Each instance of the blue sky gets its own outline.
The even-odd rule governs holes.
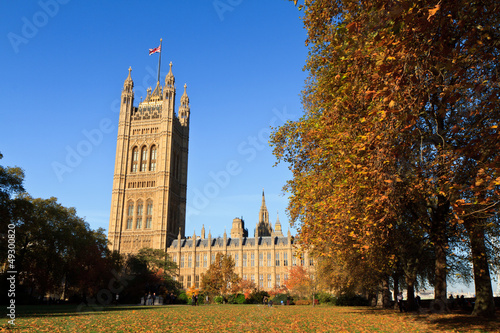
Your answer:
[[[176,81],[178,106],[184,83],[188,85],[191,109],[186,235],[199,234],[203,224],[215,236],[221,236],[225,229],[229,232],[233,217],[243,217],[251,234],[257,221],[263,187],[272,223],[276,221],[277,211],[285,232],[289,229],[289,220],[286,214],[287,198],[282,191],[285,181],[291,177],[286,165],[273,166],[276,161],[267,142],[271,126],[279,126],[289,119],[296,120],[302,113],[300,96],[307,74],[303,69],[307,57],[306,34],[298,11],[291,2],[283,0],[233,0],[127,1],[116,2],[61,0],[42,0],[26,2],[4,1],[0,3],[2,18],[0,26],[0,90],[3,103],[0,126],[0,151],[4,156],[1,165],[22,167],[26,172],[25,187],[32,196],[46,198],[54,196],[65,206],[76,208],[79,216],[85,217],[92,228],[108,228],[116,144],[119,100],[124,81],[131,66],[135,89],[136,106],[148,87],[156,84],[158,54],[148,56],[148,49],[159,46],[159,39],[163,38],[161,77],[163,83],[171,60]],[[222,177],[229,165],[237,165],[238,174]],[[449,290],[471,290],[460,285]],[[64,172],[54,167],[64,165]]]
[[[298,10],[289,1],[207,0],[124,2],[43,0],[27,2],[4,1],[0,6],[3,15],[1,24],[0,59],[2,78],[0,85],[3,103],[0,127],[0,151],[4,156],[1,165],[22,167],[26,172],[25,189],[35,197],[57,197],[63,205],[73,207],[94,228],[108,228],[118,120],[118,106],[122,87],[131,65],[135,88],[135,105],[145,95],[147,87],[155,85],[159,54],[148,56],[148,49],[157,46],[163,37],[161,76],[162,83],[172,60],[177,90],[177,108],[186,82],[190,98],[191,118],[188,181],[188,218],[186,222],[186,235],[199,234],[203,224],[216,236],[231,228],[232,218],[243,216],[248,230],[252,233],[258,218],[263,187],[272,223],[276,221],[277,211],[286,233],[289,223],[285,211],[287,200],[281,189],[290,175],[286,165],[274,167],[275,159],[267,142],[271,126],[279,126],[289,119],[297,119],[301,113],[300,92],[307,74],[302,70],[308,53],[304,43],[306,35]],[[230,163],[237,163],[237,174],[226,177],[222,176]]]

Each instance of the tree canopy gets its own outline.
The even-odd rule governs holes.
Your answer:
[[[217,253],[214,261],[202,276],[201,281],[201,289],[206,293],[212,295],[218,295],[225,296],[231,293],[237,292],[240,288],[239,284],[241,279],[234,271],[235,264],[234,260],[231,256]]]
[[[495,242],[488,241],[498,236],[498,206],[500,202],[500,139],[498,129],[500,117],[499,50],[500,30],[499,5],[497,1],[470,2],[466,1],[349,1],[306,0],[301,6],[308,35],[306,42],[310,50],[306,68],[310,74],[303,93],[304,116],[299,121],[290,121],[274,131],[271,140],[277,159],[289,164],[293,177],[284,188],[291,194],[288,210],[292,220],[299,228],[301,242],[314,248],[317,253],[351,267],[362,267],[381,279],[401,270],[408,285],[413,285],[422,271],[427,273],[420,277],[434,284],[436,300],[446,304],[446,279],[454,269],[463,270],[464,261],[460,260],[461,253],[468,253],[473,264],[478,299],[474,313],[489,316],[494,312],[489,271],[492,260],[487,254]]]
[[[48,295],[59,300],[82,300],[94,306],[109,304],[112,300],[113,293],[121,293],[121,300],[137,302],[145,291],[164,293],[168,290],[175,292],[181,287],[174,278],[177,272],[177,267],[162,250],[142,249],[136,255],[125,257],[116,252],[109,252],[107,238],[103,229],[92,230],[87,222],[77,215],[75,208],[67,208],[60,204],[54,196],[48,199],[34,198],[23,190],[24,173],[20,167],[0,167],[0,248],[0,263],[5,270],[18,271],[16,297],[20,303],[34,302]],[[14,256],[8,257],[8,229],[15,237]],[[2,283],[7,283],[6,279],[2,277]]]

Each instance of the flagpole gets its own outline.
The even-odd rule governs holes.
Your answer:
[[[158,67],[158,77],[157,81],[159,84],[160,80],[160,73],[161,57],[161,52],[162,42],[162,38],[160,38],[160,47]]]

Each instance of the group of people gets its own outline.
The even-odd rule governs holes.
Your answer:
[[[155,292],[151,293],[152,292],[149,292],[144,295],[144,305],[155,305],[156,300],[157,296]],[[164,297],[163,302],[160,300],[163,304],[174,304],[176,299],[176,296],[173,292],[169,293],[167,292]]]
[[[465,299],[464,295],[461,295],[460,297],[457,295],[456,295],[455,299],[451,293],[448,300],[448,305],[450,309],[454,309],[457,307],[463,310],[463,309],[467,309],[471,307],[472,307],[472,303],[468,300]]]
[[[156,293],[153,293],[149,292],[144,298],[144,305],[154,305],[155,303],[156,297]]]
[[[176,295],[172,292],[170,293],[167,292],[165,296],[164,303],[167,304],[174,304],[176,299]]]
[[[265,296],[263,298],[263,305],[267,305],[266,304],[270,307],[272,307],[274,303],[273,302],[269,297]],[[287,298],[286,305],[289,305],[290,303],[290,297],[288,296]],[[282,300],[280,301],[281,305],[285,305],[284,301]]]

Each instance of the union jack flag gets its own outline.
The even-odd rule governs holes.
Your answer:
[[[151,49],[149,49],[149,55],[156,53],[161,53],[161,44],[159,47]]]

